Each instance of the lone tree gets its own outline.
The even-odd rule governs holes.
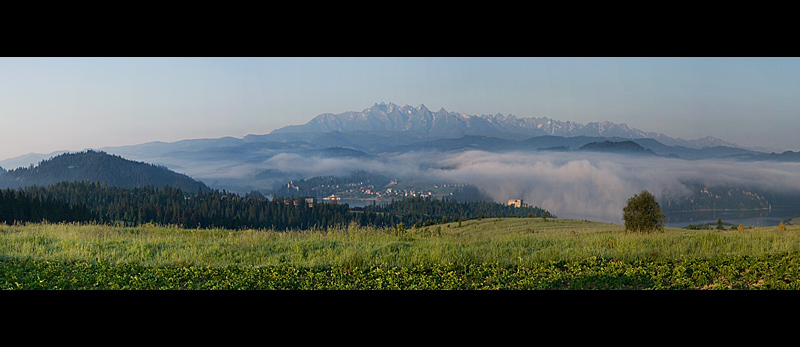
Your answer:
[[[640,194],[636,194],[632,197],[628,199],[627,204],[623,209],[623,218],[626,231],[644,232],[659,231],[663,231],[665,223],[665,217],[654,195],[644,189]]]

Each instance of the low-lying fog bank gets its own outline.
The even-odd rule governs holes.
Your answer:
[[[770,162],[747,162],[731,160],[690,160],[655,157],[579,152],[496,153],[481,151],[461,151],[463,152],[427,153],[415,152],[380,158],[329,158],[307,157],[287,153],[275,155],[262,163],[206,163],[196,166],[189,163],[180,163],[184,173],[202,180],[214,177],[239,177],[245,179],[261,170],[269,169],[295,173],[307,176],[344,175],[361,170],[398,177],[426,177],[454,183],[473,184],[496,201],[503,202],[521,197],[526,203],[546,209],[560,217],[621,223],[622,210],[628,198],[645,189],[656,195],[659,200],[678,199],[691,193],[682,182],[689,180],[699,181],[707,186],[728,185],[765,192],[784,192],[800,193],[800,163]]]

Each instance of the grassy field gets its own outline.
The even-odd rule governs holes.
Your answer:
[[[219,230],[187,229],[149,225],[133,228],[98,225],[52,224],[0,225],[0,289],[10,289],[800,289],[800,225],[790,225],[783,231],[770,227],[728,231],[690,230],[668,228],[662,233],[642,234],[626,233],[621,225],[577,220],[527,218],[487,218],[406,230],[351,227],[338,229],[279,232],[267,230]]]

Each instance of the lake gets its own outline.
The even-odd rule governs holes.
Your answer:
[[[745,211],[714,211],[692,212],[682,212],[666,214],[666,227],[683,227],[689,224],[697,225],[708,223],[716,223],[720,217],[724,223],[729,223],[735,225],[742,224],[746,226],[775,226],[779,224],[783,218],[800,216],[800,208],[773,208],[769,210]]]

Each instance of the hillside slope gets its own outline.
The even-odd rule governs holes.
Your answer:
[[[87,150],[83,152],[62,154],[40,162],[37,166],[22,167],[4,172],[0,172],[0,188],[20,188],[33,185],[44,186],[64,181],[80,181],[103,182],[113,186],[128,187],[142,187],[150,185],[160,187],[167,185],[188,192],[207,191],[211,189],[203,183],[185,175],[171,171],[164,167],[126,159],[100,151]]]

